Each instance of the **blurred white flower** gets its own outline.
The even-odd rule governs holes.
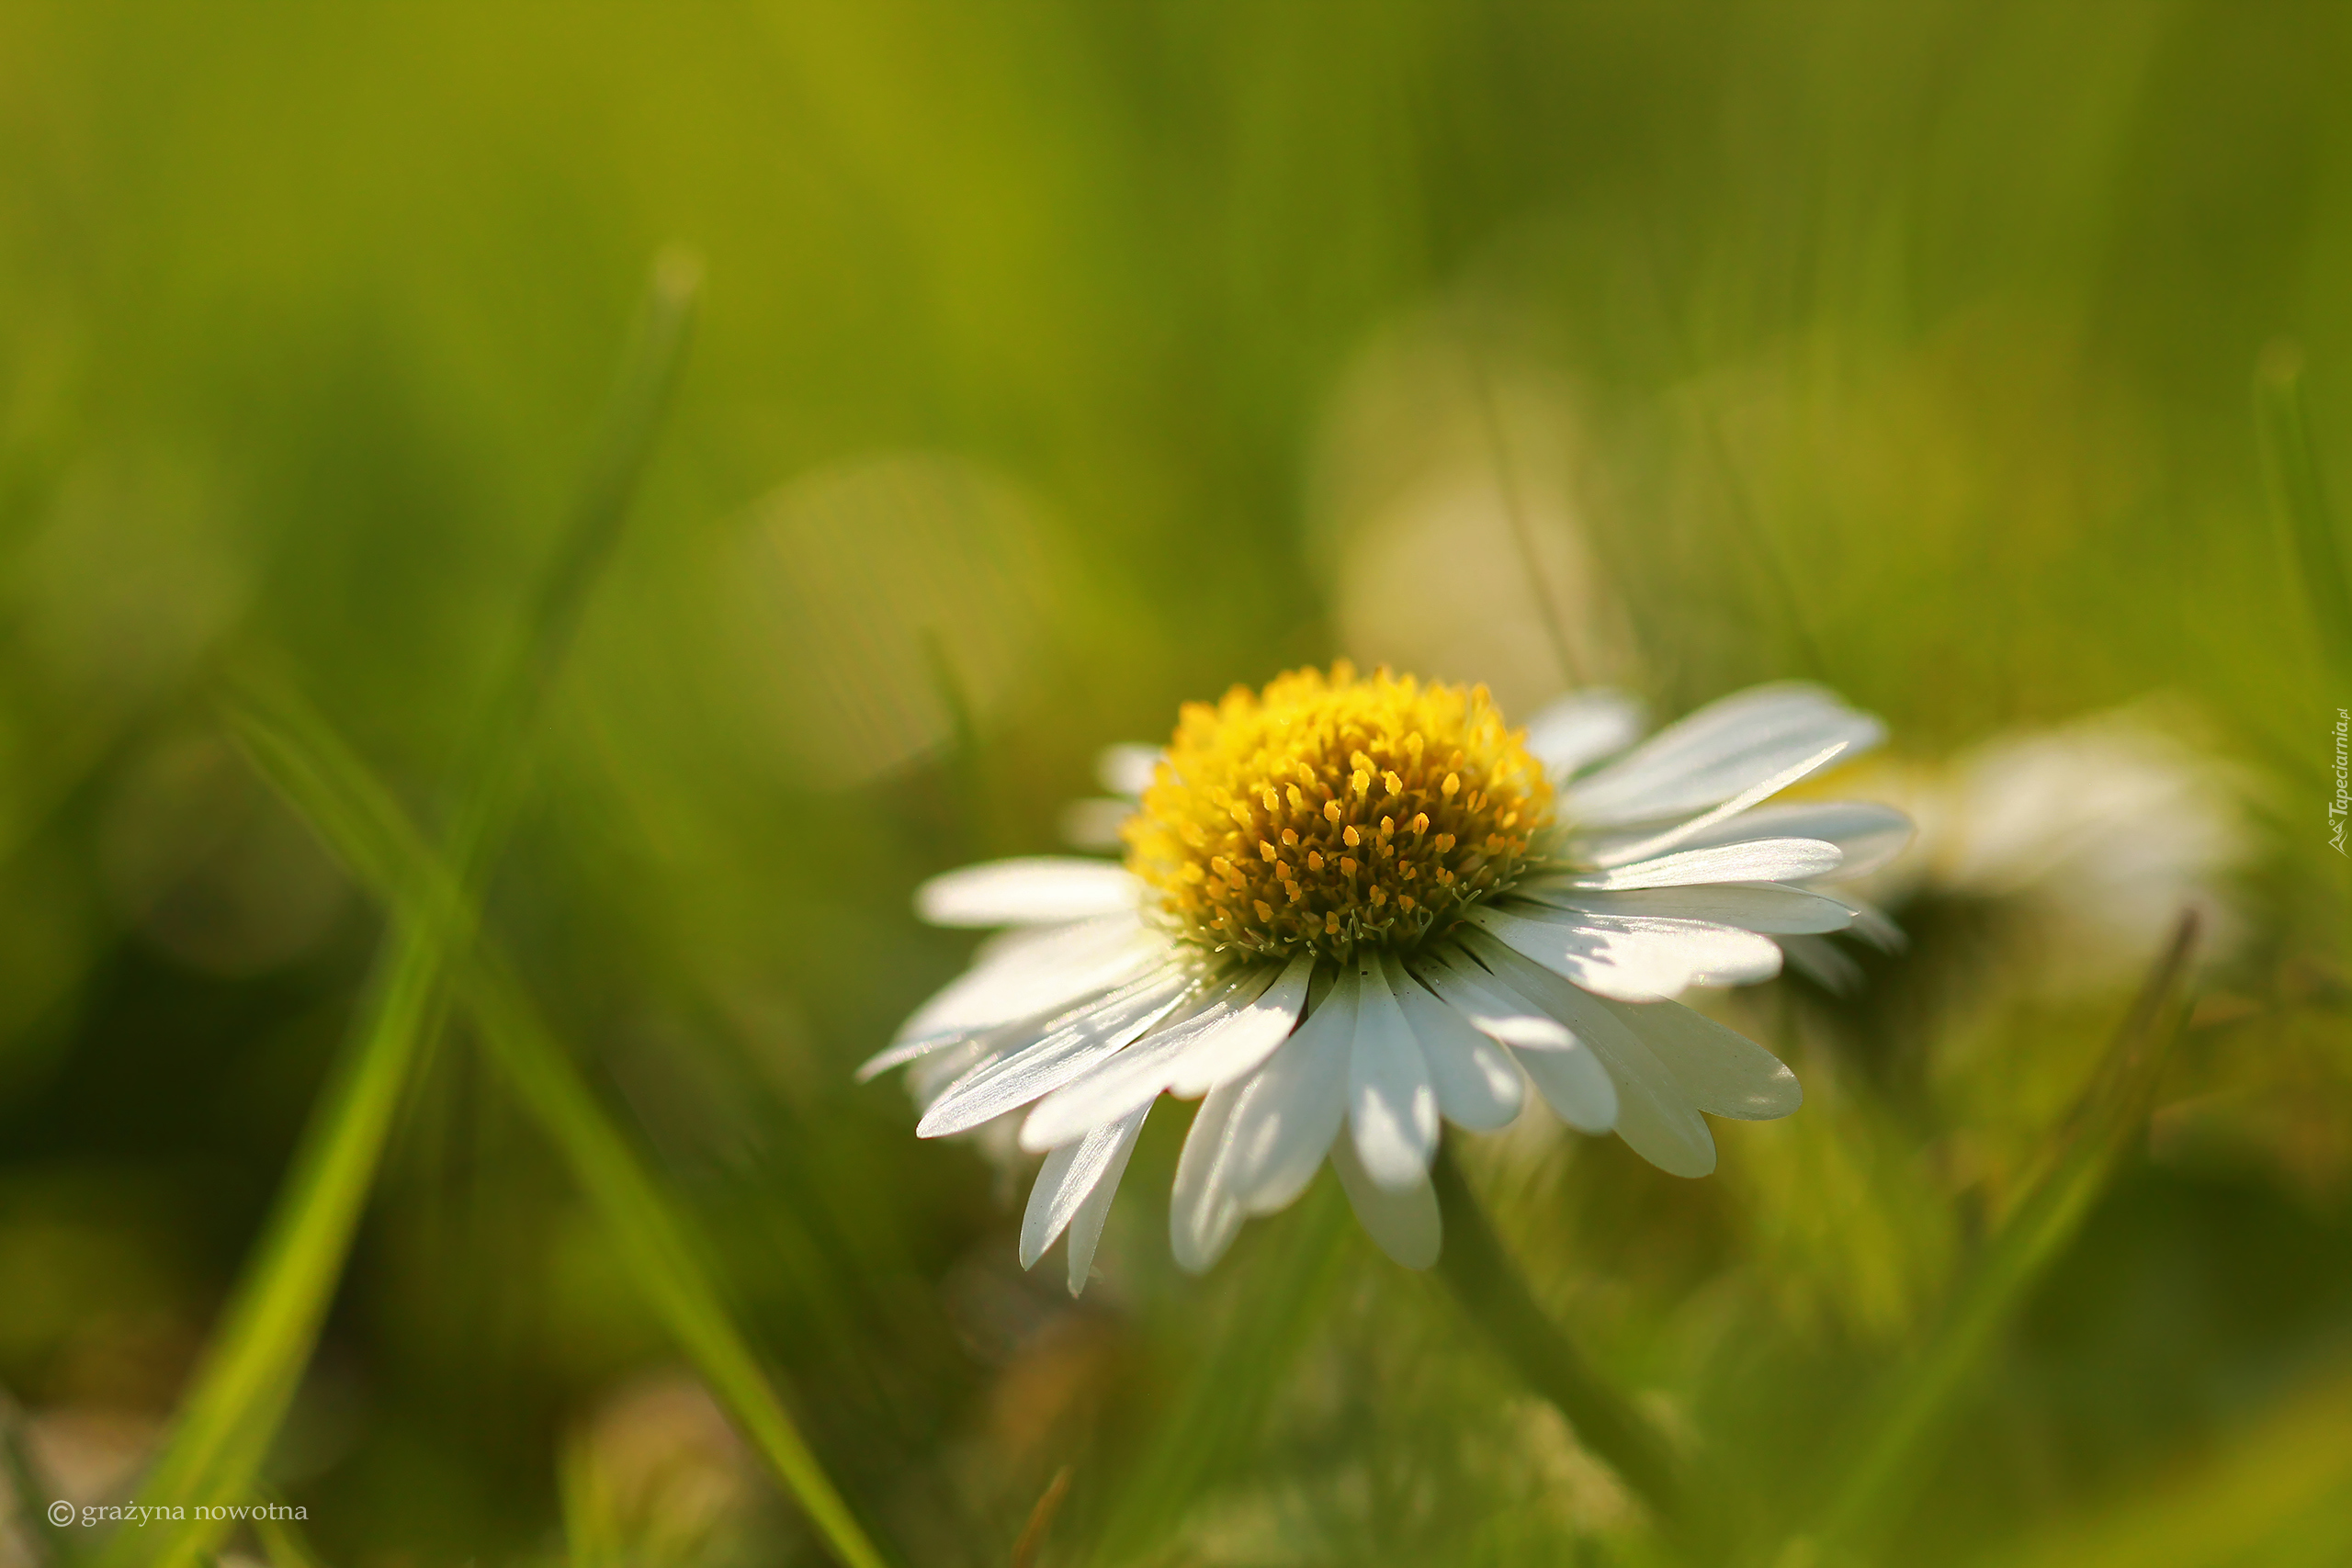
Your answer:
[[[24,1425],[24,1450],[38,1479],[52,1495],[76,1504],[119,1501],[153,1456],[163,1431],[163,1420],[150,1412],[79,1404],[53,1407],[30,1417]]]
[[[2054,998],[2126,984],[2144,970],[2186,907],[2199,909],[2207,958],[2228,953],[2242,929],[2227,884],[2255,847],[2244,813],[2244,788],[2226,768],[2177,737],[2178,722],[2165,723],[2151,710],[2129,709],[2087,716],[2058,728],[1999,735],[1941,764],[1874,761],[1841,773],[1833,783],[1841,793],[1894,806],[1918,824],[1915,842],[1852,890],[1895,911],[1922,896],[1966,898],[1997,906],[2021,977],[2033,990]]]
[[[1021,1146],[1046,1154],[1021,1237],[1024,1266],[1067,1232],[1069,1288],[1082,1289],[1121,1172],[1159,1096],[1204,1097],[1176,1174],[1170,1241],[1181,1266],[1204,1270],[1227,1248],[1245,1216],[1278,1211],[1300,1194],[1328,1155],[1365,1229],[1398,1262],[1426,1268],[1440,1250],[1440,1214],[1428,1174],[1442,1120],[1489,1132],[1514,1120],[1529,1083],[1573,1127],[1616,1134],[1661,1169],[1694,1178],[1714,1168],[1714,1144],[1701,1113],[1768,1120],[1797,1108],[1795,1077],[1760,1046],[1671,999],[1690,987],[1753,983],[1779,972],[1781,937],[1847,930],[1862,911],[1816,884],[1868,872],[1908,835],[1899,813],[1869,804],[1762,805],[1789,785],[1882,739],[1879,722],[1807,684],[1764,686],[1718,702],[1640,744],[1637,705],[1607,691],[1575,694],[1511,731],[1486,692],[1355,671],[1344,663],[1188,707],[1164,756],[1124,749],[1106,759],[1105,784],[1140,794],[1125,827],[1126,863],[1048,856],[983,864],[932,880],[917,895],[923,918],[940,925],[1011,928],[983,946],[969,971],[922,1008],[864,1073],[910,1063],[923,1137],[1017,1122]]]

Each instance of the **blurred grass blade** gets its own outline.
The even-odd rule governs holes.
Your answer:
[[[2292,344],[2273,343],[2262,355],[2256,380],[2256,401],[2273,494],[2324,653],[2339,676],[2352,677],[2352,584],[2347,584],[2343,542],[2338,538],[2311,432],[2303,394],[2301,356]]]
[[[2339,1368],[2222,1450],[2200,1469],[2161,1487],[2139,1488],[2096,1514],[1980,1560],[1976,1568],[2229,1568],[2250,1563],[2333,1564],[2352,1562],[2352,1374]]]
[[[576,1434],[564,1447],[558,1478],[563,1527],[565,1568],[616,1568],[627,1562],[627,1545],[617,1516],[617,1504],[596,1467],[585,1438]]]
[[[187,1521],[116,1532],[101,1562],[112,1565],[192,1563],[231,1527],[197,1518],[202,1505],[232,1506],[251,1498],[263,1461],[305,1369],[376,1172],[384,1142],[419,1045],[441,1017],[437,961],[407,921],[396,921],[353,1032],[307,1127],[264,1239],[222,1320],[165,1446],[141,1488],[141,1502],[187,1509]]]
[[[1208,1490],[1250,1461],[1254,1439],[1291,1367],[1326,1308],[1347,1253],[1352,1222],[1338,1191],[1328,1182],[1318,1182],[1282,1221],[1289,1232],[1279,1253],[1261,1258],[1248,1295],[1208,1350],[1195,1363],[1113,1508],[1092,1561],[1109,1564],[1161,1556],[1185,1512]]]
[[[476,870],[475,858],[498,840],[522,795],[533,750],[528,742],[586,610],[594,586],[611,558],[682,365],[700,287],[701,265],[690,253],[672,247],[658,257],[627,355],[572,512],[554,548],[474,738],[472,750],[457,771],[461,805],[447,835],[447,860],[463,879]]]
[[[1525,584],[1559,666],[1563,688],[1575,689],[1587,683],[1573,641],[1544,570],[1498,396],[1484,361],[1474,355],[1471,368],[1498,498],[1525,575]]]
[[[320,1560],[296,1522],[288,1518],[263,1517],[252,1520],[251,1527],[257,1542],[263,1549],[269,1568],[321,1568]],[[283,1501],[272,1494],[268,1500],[272,1502]]]
[[[694,1365],[732,1413],[744,1432],[842,1562],[851,1568],[880,1568],[884,1559],[867,1538],[789,1415],[723,1300],[698,1247],[509,973],[485,952],[465,965],[464,996],[480,1032],[608,1226],[641,1291]]]
[[[102,1560],[110,1568],[190,1564],[221,1539],[228,1524],[195,1517],[202,1506],[250,1503],[263,1462],[309,1360],[380,1161],[385,1141],[415,1060],[443,1019],[443,943],[397,906],[366,996],[310,1121],[263,1235],[185,1398],[164,1448],[141,1483],[141,1501],[185,1508],[187,1520],[115,1533]],[[461,890],[482,876],[520,794],[535,724],[601,566],[607,559],[682,353],[695,287],[691,269],[667,257],[659,267],[582,493],[523,628],[516,653],[487,711],[472,760],[458,779],[451,858]]]
[[[1716,361],[1702,348],[1689,309],[1670,305],[1675,290],[1666,280],[1671,245],[1654,231],[1646,243],[1652,284],[1662,307],[1657,317],[1672,347],[1689,418],[1694,422],[1707,462],[1720,485],[1724,520],[1770,595],[1770,606],[1804,677],[1825,680],[1830,667],[1814,631],[1807,604],[1781,540],[1765,524],[1762,508],[1748,474],[1739,462],[1724,426],[1718,391],[1706,385],[1707,368]]]
[[[1849,1440],[1831,1450],[1841,1461],[1829,1500],[1820,1513],[1815,1544],[1829,1561],[1866,1545],[1914,1495],[1934,1457],[1933,1439],[1999,1332],[2078,1230],[2149,1111],[2156,1081],[2183,1018],[2180,996],[2198,933],[2197,915],[2186,910],[2098,1072],[2055,1135],[2012,1214],[1954,1292],[1940,1324],[1917,1359],[1866,1405]]]
[[[1058,1468],[1031,1512],[1023,1530],[1015,1542],[1011,1558],[1011,1568],[1032,1568],[1069,1488],[1073,1472],[1072,1465],[1066,1463]]]
[[[988,858],[994,852],[994,807],[978,721],[966,682],[960,678],[945,643],[934,627],[924,627],[920,638],[922,654],[935,694],[948,717],[948,736],[942,769],[948,781],[949,828],[957,836],[959,859],[971,862]]]
[[[1610,1465],[1667,1522],[1677,1525],[1684,1515],[1685,1489],[1679,1461],[1662,1434],[1617,1391],[1593,1371],[1566,1335],[1544,1310],[1505,1250],[1447,1145],[1442,1142],[1430,1171],[1443,1218],[1444,1240],[1436,1269],[1464,1312],[1528,1384],[1566,1416],[1581,1444]]]
[[[840,1558],[849,1568],[880,1568],[883,1561],[808,1445],[728,1308],[700,1247],[578,1072],[514,976],[478,935],[464,891],[382,788],[322,719],[284,699],[268,714],[252,704],[231,707],[228,717],[256,764],[363,882],[419,930],[445,958],[479,1034],[609,1228],[634,1279],[673,1337]]]

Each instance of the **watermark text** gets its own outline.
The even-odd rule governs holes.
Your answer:
[[[114,1524],[140,1527],[155,1522],[220,1521],[307,1521],[306,1506],[275,1502],[234,1505],[81,1504],[59,1498],[49,1506],[45,1513],[50,1523],[58,1529]]]
[[[2352,795],[2347,795],[2347,775],[2352,773],[2352,717],[2345,707],[2338,707],[2333,733],[2334,749],[2333,759],[2334,794],[2327,809],[2330,846],[2340,855],[2352,856],[2346,848],[2347,814],[2352,811]]]

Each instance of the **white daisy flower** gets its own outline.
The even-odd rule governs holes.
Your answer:
[[[1114,1192],[1146,1118],[1160,1095],[1202,1099],[1175,1175],[1170,1240],[1179,1265],[1204,1271],[1226,1251],[1246,1216],[1277,1212],[1299,1195],[1328,1156],[1366,1231],[1400,1264],[1427,1268],[1440,1251],[1440,1211],[1428,1174],[1443,1120],[1475,1132],[1500,1129],[1519,1113],[1529,1084],[1572,1127],[1616,1134],[1662,1170],[1696,1178],[1714,1168],[1714,1146],[1702,1113],[1765,1120],[1795,1111],[1801,1091],[1789,1068],[1752,1042],[1672,999],[1690,987],[1759,982],[1781,969],[1782,938],[1846,930],[1865,912],[1818,885],[1869,871],[1903,844],[1909,824],[1883,805],[1758,805],[1806,775],[1879,743],[1882,725],[1810,684],[1767,685],[1719,701],[1641,743],[1638,705],[1611,692],[1573,694],[1511,731],[1485,691],[1353,671],[1344,662],[1187,707],[1165,753],[1117,748],[1106,757],[1105,784],[1125,796],[1126,862],[1043,856],[979,864],[933,879],[916,895],[921,915],[936,925],[1005,928],[861,1073],[912,1063],[922,1136],[950,1135],[1017,1116],[1020,1145],[1046,1155],[1022,1228],[1024,1267],[1067,1233],[1070,1290],[1083,1288]]]
[[[2194,716],[2156,705],[2094,714],[2049,729],[2007,731],[1942,762],[1875,762],[1839,778],[1839,788],[1899,809],[1919,828],[1910,845],[1849,890],[1898,911],[1923,899],[1960,899],[1995,912],[2012,976],[2032,992],[2056,1000],[2133,983],[2163,945],[2185,906],[2199,909],[2206,961],[2228,954],[2244,931],[2229,884],[2252,855],[2256,840],[2245,821],[2246,784],[2211,752],[2180,738],[2195,731]],[[1835,986],[1853,973],[1835,970],[1815,976]],[[1792,961],[1806,966],[1815,955],[1792,950]]]

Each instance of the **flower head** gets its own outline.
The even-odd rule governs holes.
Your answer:
[[[1185,709],[1170,747],[1147,768],[1125,748],[1109,759],[1105,779],[1130,795],[1126,863],[1045,856],[974,866],[925,884],[917,908],[936,924],[1007,928],[864,1071],[910,1063],[926,1137],[1019,1122],[1020,1145],[1046,1153],[1023,1229],[1024,1264],[1068,1233],[1071,1290],[1083,1286],[1114,1190],[1145,1119],[1161,1094],[1202,1099],[1176,1173],[1170,1240],[1180,1264],[1204,1269],[1228,1247],[1243,1218],[1290,1203],[1328,1156],[1366,1229],[1399,1262],[1426,1267],[1441,1242],[1429,1174],[1442,1121],[1493,1131],[1519,1114],[1528,1084],[1571,1126],[1618,1135],[1661,1169],[1695,1178],[1714,1168],[1703,1112],[1751,1119],[1787,1115],[1801,1098],[1793,1075],[1762,1048],[1672,999],[1691,987],[1748,983],[1778,973],[1784,941],[1876,918],[1819,884],[1871,870],[1908,837],[1905,818],[1883,806],[1760,804],[1800,778],[1878,742],[1879,724],[1807,684],[1765,686],[1716,703],[1637,746],[1638,708],[1614,693],[1579,693],[1510,730],[1486,693],[1378,673],[1363,678],[1343,663]]]
[[[1284,960],[1310,951],[1340,962],[1363,947],[1408,951],[1453,925],[1463,909],[1508,889],[1526,864],[1534,835],[1551,822],[1551,783],[1483,690],[1419,682],[1381,671],[1361,680],[1343,660],[1328,676],[1312,669],[1281,676],[1259,694],[1237,687],[1218,705],[1187,705],[1170,746],[1125,830],[1128,869],[1159,895],[1159,906],[1187,939],[1206,950]]]

